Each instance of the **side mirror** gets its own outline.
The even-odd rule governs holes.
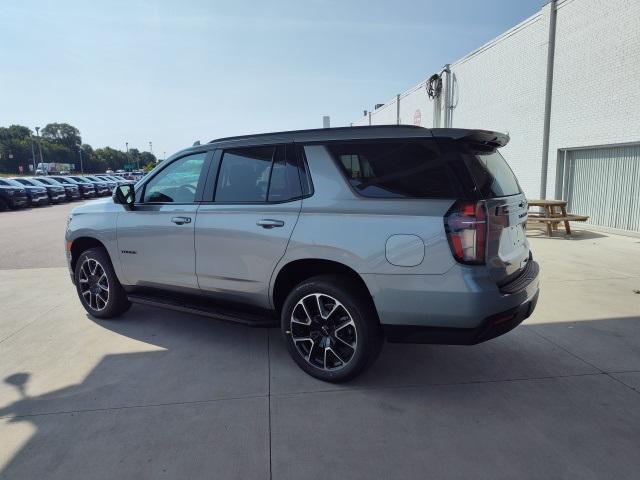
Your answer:
[[[114,191],[113,195],[113,199],[114,203],[123,205],[129,209],[133,209],[134,204],[135,200],[135,191],[132,184],[125,184],[117,187]]]

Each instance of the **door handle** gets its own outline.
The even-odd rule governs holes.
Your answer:
[[[270,229],[276,227],[283,227],[285,223],[284,221],[271,219],[261,219],[256,222],[257,225],[262,227],[266,229]]]
[[[171,221],[176,224],[179,225],[191,223],[191,217],[178,216],[176,217],[172,217]]]

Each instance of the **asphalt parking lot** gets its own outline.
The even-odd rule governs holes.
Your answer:
[[[135,305],[121,320],[99,321],[86,316],[70,283],[63,254],[65,219],[73,204],[0,213],[0,380],[0,474],[0,478],[236,478],[240,479],[339,478],[595,478],[638,479],[640,470],[640,294],[640,239],[578,230],[573,238],[545,238],[537,232],[529,233],[533,251],[542,268],[542,291],[536,312],[525,324],[501,338],[473,347],[386,344],[379,361],[364,376],[346,385],[323,384],[302,373],[288,356],[277,330],[256,329]]]

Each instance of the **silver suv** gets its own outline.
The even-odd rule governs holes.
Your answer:
[[[121,184],[110,198],[91,202],[72,210],[66,234],[66,250],[71,276],[83,306],[93,317],[110,318],[124,313],[132,302],[206,315],[251,326],[279,325],[291,356],[304,371],[319,379],[335,382],[349,380],[371,365],[378,355],[385,337],[389,342],[474,344],[508,332],[531,314],[538,298],[538,265],[533,261],[525,233],[527,202],[514,175],[497,149],[508,143],[507,135],[482,130],[433,129],[405,126],[378,126],[296,131],[220,139],[176,153],[134,186]]]

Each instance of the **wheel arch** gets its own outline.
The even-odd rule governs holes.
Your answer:
[[[71,256],[70,264],[71,266],[72,272],[75,272],[76,263],[81,254],[88,249],[96,247],[100,247],[104,249],[113,265],[113,261],[110,257],[108,250],[103,242],[94,237],[86,236],[82,236],[77,238],[72,241],[69,249]]]
[[[293,260],[284,265],[277,273],[273,282],[271,298],[273,307],[277,314],[279,314],[288,294],[297,285],[304,280],[318,275],[331,274],[340,274],[355,280],[371,301],[371,305],[375,308],[375,304],[368,288],[362,277],[352,268],[338,261],[319,258],[309,258]]]

